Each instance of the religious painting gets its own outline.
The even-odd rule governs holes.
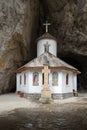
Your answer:
[[[58,86],[58,73],[57,72],[53,72],[52,75],[52,85],[54,86]]]
[[[39,73],[38,72],[34,72],[33,75],[33,86],[38,86],[39,84]]]

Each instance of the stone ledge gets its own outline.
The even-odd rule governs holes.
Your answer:
[[[65,93],[61,94],[54,94],[50,95],[53,97],[51,98],[55,100],[56,99],[65,99],[71,97],[73,97],[73,93]],[[33,94],[35,93],[31,94],[25,93],[24,96],[25,97],[31,100],[39,100],[41,98],[41,94],[36,94],[38,93]]]
[[[41,96],[41,94],[34,93],[36,94],[32,93],[32,94],[25,93],[24,96],[25,97],[31,100],[39,100]]]
[[[73,93],[65,93],[61,94],[52,94],[52,98],[55,99],[67,99],[65,98],[73,97]]]

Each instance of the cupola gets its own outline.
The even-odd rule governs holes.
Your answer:
[[[52,25],[51,24],[47,22],[42,25],[46,26],[46,32],[41,36],[37,39],[37,57],[44,53],[44,46],[47,42],[49,45],[49,52],[56,56],[57,56],[57,39],[55,37],[48,33],[48,26]]]

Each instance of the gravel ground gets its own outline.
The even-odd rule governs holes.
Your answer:
[[[81,93],[80,92],[78,97],[74,97],[66,99],[60,100],[53,100],[55,101],[50,104],[42,104],[38,101],[39,102],[33,102],[28,99],[24,98],[20,98],[17,94],[9,94],[1,95],[0,98],[0,115],[4,114],[15,109],[24,108],[29,109],[38,108],[38,110],[41,109],[51,111],[56,110],[54,111],[58,110],[61,111],[65,110],[63,111],[71,110],[75,108],[76,110],[76,108],[80,108],[82,107],[87,108],[87,93],[85,92]]]

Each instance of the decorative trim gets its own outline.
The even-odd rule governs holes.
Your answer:
[[[49,69],[53,70],[51,69],[55,70],[53,69],[61,69],[59,70],[63,69],[62,70],[72,71],[73,73],[80,74],[81,72],[76,69],[70,68],[64,66],[60,66],[52,67],[50,65]],[[17,70],[16,73],[20,73],[27,70],[42,70],[44,66],[39,67],[39,66],[35,67],[22,67]]]

